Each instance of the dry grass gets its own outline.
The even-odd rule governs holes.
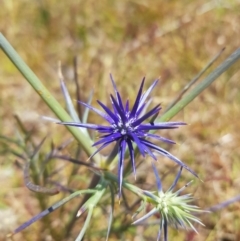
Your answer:
[[[199,1],[162,1],[133,0],[125,1],[73,1],[13,1],[3,0],[0,9],[1,31],[53,94],[63,103],[57,78],[57,61],[62,60],[67,85],[73,94],[74,90],[72,61],[75,55],[79,59],[78,70],[82,96],[85,101],[90,90],[95,87],[95,98],[107,103],[110,90],[109,72],[113,73],[122,95],[133,100],[136,88],[142,77],[146,74],[148,86],[155,78],[161,76],[161,82],[156,89],[154,102],[161,102],[165,108],[188,81],[203,68],[210,59],[225,46],[226,49],[212,69],[232,52],[240,46],[240,1]],[[204,181],[203,183],[196,181],[190,189],[198,199],[196,203],[204,209],[231,198],[239,194],[240,153],[239,149],[240,139],[239,133],[240,125],[240,99],[239,84],[240,74],[238,62],[177,116],[175,120],[183,120],[191,125],[170,133],[170,136],[180,144],[171,149],[172,153],[180,158],[199,174]],[[0,52],[0,105],[0,117],[1,135],[12,136],[16,135],[16,124],[12,114],[18,114],[29,130],[34,129],[36,141],[47,134],[59,144],[67,135],[63,128],[39,120],[39,115],[52,115],[48,109],[6,57]],[[22,172],[13,166],[14,156],[0,155],[0,188],[0,239],[5,240],[5,234],[41,210],[34,195],[23,187]],[[180,240],[235,241],[240,240],[240,203],[235,203],[213,214],[201,216],[206,228],[197,227],[200,233],[192,238],[184,232],[171,231],[170,237]],[[12,240],[53,240],[47,230],[42,232],[42,223],[38,222],[22,233],[15,236]],[[140,228],[134,231],[128,231],[123,239],[113,235],[109,240],[141,240],[141,232],[151,236],[158,231],[154,228],[145,231]],[[63,223],[56,214],[52,214],[51,224],[57,229],[64,229]],[[92,228],[102,226],[101,219],[97,214]],[[183,183],[192,178],[188,173],[184,172]],[[72,241],[81,226],[78,224],[72,235]],[[47,198],[47,203],[53,203],[58,197]],[[74,201],[68,207],[69,211],[78,202]],[[89,119],[95,122],[95,116],[91,115]],[[144,171],[140,167],[139,176]],[[173,166],[167,162],[167,166]]]

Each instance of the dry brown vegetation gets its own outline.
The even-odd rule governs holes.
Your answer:
[[[57,61],[61,60],[66,83],[70,91],[74,96],[73,67],[73,57],[78,56],[78,75],[81,88],[82,99],[86,100],[91,89],[95,88],[93,104],[96,105],[96,98],[108,103],[108,94],[112,91],[108,73],[113,74],[122,95],[133,101],[137,87],[142,77],[146,76],[148,87],[152,81],[160,76],[161,80],[154,92],[154,103],[162,102],[163,110],[190,80],[224,47],[227,48],[208,72],[212,70],[240,45],[240,0],[178,1],[150,1],[144,0],[112,1],[108,0],[96,1],[78,1],[74,0],[64,1],[14,1],[2,0],[0,9],[1,31],[27,63],[60,102],[64,104],[57,77]],[[205,209],[239,195],[240,185],[240,131],[240,94],[239,90],[240,62],[237,62],[205,91],[173,119],[186,121],[189,125],[164,135],[177,141],[179,145],[171,147],[171,151],[199,174],[203,182],[196,180],[188,190],[197,198],[196,204]],[[0,117],[1,135],[12,137],[17,136],[17,125],[13,115],[17,114],[28,130],[34,133],[33,137],[37,144],[44,136],[49,135],[46,143],[43,148],[49,149],[51,139],[58,145],[70,136],[64,128],[41,120],[39,115],[52,116],[51,112],[2,52],[0,52]],[[6,234],[42,210],[36,196],[24,187],[21,169],[14,164],[16,157],[6,152],[7,146],[2,144],[0,159],[0,240],[6,240]],[[211,214],[203,214],[201,218],[206,227],[197,227],[199,234],[194,236],[184,231],[170,231],[170,240],[200,241],[204,240],[235,241],[240,240],[240,203],[236,202]],[[54,240],[54,235],[46,229],[49,225],[56,230],[56,240],[66,240],[58,236],[74,207],[80,200],[73,200],[62,213],[57,211],[42,221],[37,222],[21,233],[14,236],[11,240]],[[115,230],[108,240],[155,240],[157,233],[157,226],[153,228],[130,228],[121,236],[121,230]],[[96,213],[90,232],[106,228],[107,219]],[[83,174],[86,169],[80,171],[82,176],[74,178],[71,184],[74,188],[86,187],[89,182],[88,176]],[[151,164],[147,162],[139,168],[138,177],[148,183],[154,183],[151,175],[146,176],[145,170]],[[76,224],[68,240],[74,240],[82,225],[82,218]],[[185,171],[179,185],[183,185],[193,177]],[[67,183],[66,177],[69,173],[68,165],[58,180]],[[45,205],[50,205],[61,197],[45,197]],[[105,233],[96,233],[91,240],[104,240]],[[169,175],[164,184],[167,188],[173,177]],[[159,164],[160,174],[167,173],[163,166]],[[76,143],[65,151],[71,154]],[[165,166],[174,167],[170,161],[164,161]],[[91,114],[90,121],[96,122],[96,116]],[[147,238],[140,238],[144,234]]]

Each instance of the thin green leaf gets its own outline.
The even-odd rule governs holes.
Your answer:
[[[240,57],[240,48],[239,48],[233,53],[221,64],[212,72],[201,82],[193,89],[179,101],[168,111],[161,116],[161,117],[156,120],[158,121],[167,121],[171,119],[173,117],[185,107],[213,82],[223,73],[237,61]]]
[[[114,207],[115,197],[114,192],[115,194],[113,186],[111,184],[109,185],[111,197],[111,207],[109,219],[107,232],[106,241],[108,240],[111,228],[111,227],[113,220]]]
[[[78,78],[78,73],[77,69],[78,65],[78,59],[75,55],[73,62],[74,70],[74,80],[76,88],[76,98],[77,100],[81,100],[81,94]],[[79,119],[83,120],[82,115],[82,111],[81,104],[80,106],[77,102],[76,105],[77,103],[76,108],[78,113]]]
[[[57,202],[47,209],[35,216],[31,219],[20,226],[16,229],[14,231],[11,235],[13,235],[23,230],[33,223],[37,221],[43,217],[54,211],[60,207],[64,204],[68,202],[72,199],[82,194],[91,193],[93,193],[97,191],[95,190],[79,190],[81,191],[77,191],[71,194],[67,197]]]
[[[180,93],[172,103],[166,108],[165,112],[166,112],[172,108],[182,97],[189,89],[192,85],[196,83],[196,82],[208,69],[214,62],[218,59],[225,49],[224,47],[215,57],[211,60],[210,61],[194,78],[184,87]]]
[[[72,120],[68,114],[62,107],[59,103],[46,88],[38,78],[22,59],[7,40],[0,32],[0,46],[4,52],[16,67],[26,79],[29,83],[44,101],[60,120],[64,122],[68,122]],[[73,127],[69,126],[65,126],[72,134],[81,145],[89,156],[97,149],[94,147],[92,147],[92,141],[78,128]],[[98,160],[101,154],[98,154],[93,157],[94,160]]]
[[[95,193],[88,199],[80,209],[77,214],[77,218],[78,217],[84,212],[87,210],[88,210],[88,215],[83,227],[76,240],[77,241],[83,240],[82,239],[85,234],[87,228],[90,222],[91,217],[92,215],[93,209],[98,203],[102,197],[106,190],[108,183],[102,178],[101,178],[98,185],[97,185],[95,189]]]
[[[85,220],[83,228],[82,227],[81,231],[75,241],[81,241],[84,236],[87,229],[89,225],[92,215],[93,211],[93,207],[89,208],[88,214],[86,220]]]

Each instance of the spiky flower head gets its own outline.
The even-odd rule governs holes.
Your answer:
[[[176,157],[171,154],[162,148],[149,141],[148,138],[159,140],[167,143],[174,144],[175,142],[155,134],[149,132],[153,130],[174,129],[187,123],[182,122],[162,122],[154,123],[154,121],[161,109],[160,104],[156,105],[154,108],[147,112],[145,111],[148,102],[147,100],[154,87],[155,87],[158,81],[156,79],[144,94],[143,89],[145,78],[142,81],[135,101],[131,109],[128,99],[124,104],[111,74],[110,76],[115,93],[115,98],[111,93],[110,98],[112,106],[112,110],[100,101],[96,100],[105,112],[103,112],[83,102],[79,101],[79,103],[93,111],[99,115],[108,122],[108,125],[103,125],[86,123],[66,122],[59,122],[59,124],[86,128],[96,130],[101,134],[100,139],[93,144],[93,146],[101,145],[96,152],[93,153],[90,158],[105,147],[114,142],[118,142],[118,154],[119,158],[118,165],[118,173],[119,193],[121,193],[122,180],[123,176],[124,159],[124,155],[127,148],[129,149],[130,157],[134,174],[136,176],[133,143],[135,143],[139,151],[144,158],[147,153],[156,161],[157,159],[153,152],[154,151],[172,160],[176,163],[190,171],[193,175],[197,176],[196,173]],[[151,118],[150,122],[146,123],[143,122],[150,118]]]
[[[169,189],[165,192],[163,192],[162,187],[161,181],[156,168],[154,164],[152,163],[156,179],[157,185],[158,190],[154,192],[144,191],[142,193],[146,196],[144,206],[141,206],[137,213],[138,214],[144,207],[148,202],[155,207],[146,214],[134,222],[132,223],[135,225],[140,223],[144,221],[150,217],[157,214],[160,216],[160,226],[158,234],[157,241],[160,240],[162,230],[164,230],[164,241],[168,241],[168,225],[173,226],[176,228],[182,228],[186,229],[189,228],[197,232],[192,223],[193,221],[202,225],[204,224],[201,221],[191,213],[204,212],[196,206],[189,204],[195,199],[189,194],[179,195],[191,182],[188,183],[183,187],[175,192],[173,190],[175,187],[181,174],[182,168],[184,167],[181,167],[173,183]]]

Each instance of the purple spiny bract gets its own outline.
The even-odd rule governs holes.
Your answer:
[[[135,168],[134,151],[133,142],[137,145],[139,151],[144,158],[146,153],[151,156],[155,161],[157,159],[153,152],[154,151],[162,155],[167,157],[186,169],[190,171],[193,175],[197,176],[195,172],[190,169],[190,168],[177,158],[165,150],[149,141],[148,138],[152,138],[158,140],[168,143],[174,144],[175,142],[155,134],[149,133],[151,130],[172,129],[178,128],[180,126],[186,124],[183,122],[167,122],[153,123],[161,108],[159,104],[149,111],[145,113],[145,111],[147,104],[146,100],[159,80],[155,80],[145,93],[143,93],[142,95],[145,77],[143,79],[135,101],[133,106],[130,110],[128,99],[125,104],[124,104],[111,75],[110,76],[116,96],[110,95],[112,110],[98,100],[98,104],[103,108],[104,112],[103,112],[83,102],[79,101],[79,103],[100,115],[104,119],[110,124],[108,125],[101,125],[84,123],[68,122],[59,122],[59,124],[86,128],[95,130],[102,134],[99,140],[92,145],[94,146],[102,144],[97,151],[92,154],[91,157],[111,143],[116,142],[118,143],[118,153],[119,157],[118,166],[118,171],[119,193],[121,193],[122,179],[123,178],[124,156],[127,147],[128,147],[134,175],[136,172]],[[150,123],[142,123],[146,120],[150,118],[151,117]]]

